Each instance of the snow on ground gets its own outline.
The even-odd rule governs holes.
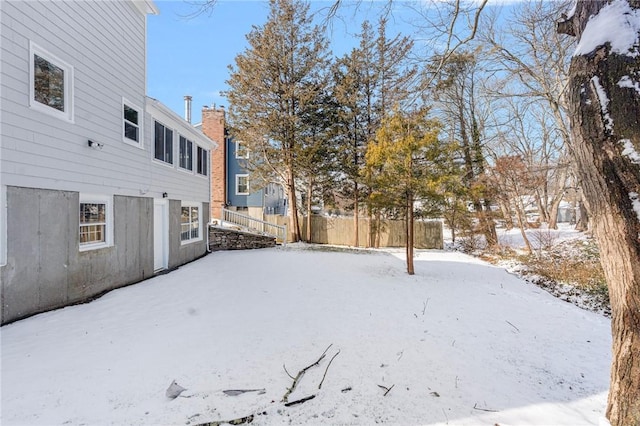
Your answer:
[[[610,320],[566,303],[496,267],[458,252],[418,251],[415,276],[406,275],[402,250],[339,252],[314,251],[301,244],[284,248],[214,253],[172,272],[111,293],[93,302],[35,316],[1,328],[2,381],[1,420],[2,425],[185,425],[255,415],[253,425],[301,424],[503,425],[604,425],[610,354]],[[316,361],[329,345],[325,359],[305,374],[288,401],[316,394],[315,399],[287,408],[280,402],[292,381],[282,366],[292,375]],[[188,390],[174,400],[165,397],[165,391],[173,380]],[[266,392],[251,392],[229,397],[224,389],[262,389]],[[326,371],[322,389],[317,389]]]
[[[537,229],[527,229],[525,232],[534,250],[538,250],[548,244],[556,244],[567,241],[587,238],[587,234],[575,230],[575,225],[567,223],[558,223],[558,229],[549,229],[545,228],[546,224],[542,224],[542,227]],[[525,245],[520,228],[512,228],[510,231],[505,228],[497,229],[499,244],[504,247],[509,247],[513,249],[523,249]]]

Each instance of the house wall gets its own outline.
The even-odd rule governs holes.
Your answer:
[[[131,2],[119,1],[98,2],[76,1],[2,1],[1,23],[2,27],[1,44],[2,65],[0,82],[2,94],[2,184],[40,188],[95,192],[98,185],[103,193],[118,193],[136,196],[151,180],[151,165],[148,161],[148,151],[125,143],[122,139],[122,97],[143,109],[145,101],[145,41],[146,17]],[[30,41],[73,67],[73,123],[29,107],[29,75]],[[91,149],[86,145],[89,139],[105,144],[102,150]]]
[[[168,269],[206,254],[206,224],[208,220],[210,163],[207,176],[197,174],[194,154],[194,172],[178,168],[179,133],[210,151],[212,142],[182,118],[145,94],[146,7],[151,3],[127,1],[0,1],[0,60],[0,283],[2,294],[2,323],[61,306],[86,300],[106,291],[144,279],[154,274],[154,199],[170,199],[167,234]],[[30,106],[30,45],[34,45],[73,68],[73,120],[57,117]],[[108,220],[112,237],[103,248],[79,248],[79,199],[88,196],[111,199],[112,215]],[[181,206],[183,202],[201,204],[202,238],[186,243],[180,241]],[[154,160],[154,120],[174,130],[173,165]],[[140,142],[131,144],[123,141],[123,100],[140,110]],[[100,143],[101,149],[89,147],[88,140]]]
[[[76,192],[7,186],[7,200],[8,256],[6,265],[0,268],[2,315],[2,324],[36,313],[83,301],[112,289],[153,276],[153,223],[148,219],[153,212],[153,199],[144,197],[115,196],[113,200],[114,222],[119,225],[114,227],[114,246],[89,251],[79,251],[78,229],[79,225],[78,204],[80,195]]]
[[[169,269],[171,269],[201,257],[207,253],[207,239],[208,237],[207,230],[209,219],[209,203],[203,203],[201,211],[202,215],[200,224],[202,239],[198,241],[181,244],[180,237],[181,201],[172,199],[169,203]]]
[[[148,196],[152,196],[156,198],[162,198],[165,192],[169,199],[209,203],[210,196],[209,179],[211,172],[211,164],[208,165],[208,176],[198,175],[195,171],[195,150],[194,155],[194,172],[184,171],[178,167],[179,155],[179,134],[190,140],[195,144],[211,151],[210,143],[199,130],[195,129],[181,117],[154,99],[149,98],[147,104],[147,112],[145,116],[146,127],[145,142],[148,147],[146,158],[140,166],[149,168],[149,180],[144,181],[141,192]],[[173,143],[173,164],[168,164],[155,159],[154,150],[155,120],[172,129],[174,134]]]
[[[263,190],[261,189],[254,191],[251,187],[251,181],[249,184],[249,188],[250,194],[246,195],[241,195],[236,193],[236,175],[249,173],[242,167],[239,159],[236,158],[236,145],[234,139],[228,138],[226,142],[227,144],[227,203],[229,206],[242,207],[263,207]]]

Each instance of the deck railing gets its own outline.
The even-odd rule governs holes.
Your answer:
[[[233,211],[222,208],[221,226],[225,226],[225,222],[241,227],[250,232],[258,233],[272,236],[276,238],[276,242],[285,245],[287,240],[287,229],[286,225],[280,225],[274,224],[246,215]]]

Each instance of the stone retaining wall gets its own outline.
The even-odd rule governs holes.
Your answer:
[[[276,239],[273,237],[253,234],[232,229],[209,226],[209,247],[211,251],[230,250],[238,250],[253,249],[273,247],[276,245]]]

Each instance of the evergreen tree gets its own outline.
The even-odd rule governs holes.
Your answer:
[[[437,199],[443,197],[446,185],[454,168],[453,155],[457,146],[441,142],[438,138],[441,126],[439,122],[427,118],[428,110],[424,109],[405,114],[397,109],[384,120],[377,133],[375,142],[369,144],[366,155],[366,174],[371,185],[370,204],[379,208],[394,208],[402,211],[406,222],[406,249],[407,271],[410,276],[414,274],[413,256],[414,232],[414,212],[416,201],[424,199]]]
[[[353,201],[354,221],[354,245],[359,245],[358,225],[362,199],[367,197],[368,187],[363,179],[364,155],[390,105],[403,103],[407,98],[416,69],[408,64],[408,56],[414,44],[410,39],[399,35],[392,39],[386,38],[386,19],[380,19],[377,37],[369,22],[364,22],[359,36],[360,44],[348,54],[336,61],[333,72],[336,102],[339,108],[337,127],[339,136],[336,141],[339,146],[339,154],[340,174],[343,178],[343,184],[340,190],[341,195]]]
[[[328,42],[321,28],[312,24],[308,4],[298,0],[270,0],[270,11],[267,22],[262,27],[254,26],[247,38],[250,46],[235,58],[235,66],[230,66],[230,77],[227,83],[230,88],[225,94],[230,103],[229,120],[232,136],[245,142],[253,154],[246,164],[252,175],[284,183],[288,194],[293,240],[298,241],[300,234],[296,182],[297,178],[296,161],[301,149],[300,140],[308,130],[309,121],[304,119],[304,115],[316,101],[324,89],[321,72],[327,68],[328,59]]]

